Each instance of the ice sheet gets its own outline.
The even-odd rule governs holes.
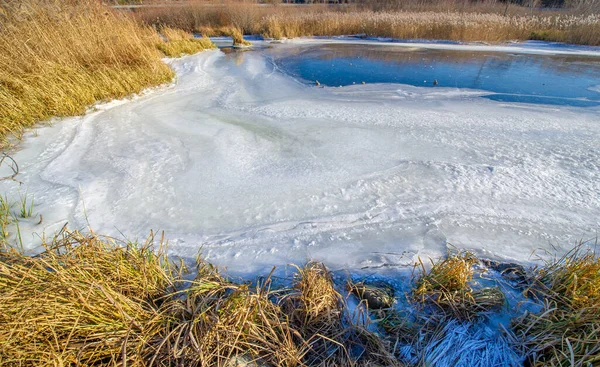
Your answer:
[[[27,248],[35,248],[42,233],[52,234],[68,221],[75,229],[89,226],[99,233],[142,238],[151,230],[165,230],[173,254],[192,258],[200,249],[210,262],[227,267],[231,274],[248,275],[279,265],[304,262],[310,259],[325,261],[332,269],[404,269],[419,257],[442,256],[450,244],[492,258],[527,262],[533,250],[556,245],[565,250],[576,241],[596,236],[600,223],[600,111],[596,108],[569,108],[495,102],[477,97],[479,92],[470,90],[421,88],[402,85],[359,85],[340,88],[310,88],[275,70],[262,51],[228,54],[218,50],[169,61],[178,73],[177,83],[124,103],[113,103],[83,117],[68,119],[28,134],[14,156],[20,166],[22,185],[3,181],[1,190],[14,198],[26,193],[35,198],[35,214],[43,214],[43,223],[38,225],[38,217],[23,221],[21,232]]]

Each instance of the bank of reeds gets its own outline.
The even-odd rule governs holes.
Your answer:
[[[600,13],[537,12],[531,15],[526,11],[514,11],[506,16],[503,11],[507,7],[493,7],[493,11],[469,11],[458,8],[445,11],[403,10],[374,11],[349,7],[328,7],[320,5],[297,7],[262,7],[246,3],[231,3],[221,6],[207,6],[191,3],[186,5],[169,8],[143,8],[135,12],[140,19],[149,24],[163,24],[192,31],[203,32],[209,36],[227,34],[227,29],[233,27],[241,30],[246,34],[259,34],[269,38],[291,38],[303,36],[332,36],[362,34],[368,37],[388,37],[398,39],[440,39],[444,40],[498,42],[512,40],[539,39],[589,45],[600,45]]]
[[[19,136],[25,127],[49,118],[82,114],[92,104],[141,92],[143,89],[171,81],[175,73],[160,60],[163,56],[158,47],[170,56],[196,52],[212,45],[206,39],[192,40],[177,31],[168,31],[166,43],[151,27],[141,25],[126,13],[113,11],[95,0],[73,0],[69,1],[49,0],[26,0],[11,2],[0,2],[0,139],[5,143],[8,135]]]

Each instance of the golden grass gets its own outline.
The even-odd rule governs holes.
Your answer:
[[[301,365],[303,342],[295,330],[290,326],[286,316],[278,305],[270,301],[271,292],[267,286],[252,290],[248,286],[231,284],[226,282],[213,280],[210,284],[206,284],[204,279],[196,278],[182,300],[174,301],[168,304],[169,312],[173,320],[162,332],[160,337],[153,343],[157,356],[151,364],[166,365],[205,366],[224,366],[239,357],[262,361],[279,366],[292,366]]]
[[[175,266],[163,255],[163,239],[156,244],[152,235],[144,244],[120,244],[93,234],[62,231],[60,235],[44,245],[46,250],[38,256],[29,257],[4,245],[0,252],[0,366],[58,366],[81,365],[110,366],[223,366],[255,362],[261,365],[286,366],[365,366],[377,363],[389,366],[400,365],[390,352],[391,345],[363,327],[352,323],[343,313],[343,298],[334,288],[330,273],[321,263],[311,263],[299,269],[292,288],[271,290],[271,277],[253,287],[246,284],[235,284],[222,277],[215,267],[198,258],[194,280],[185,280],[186,269],[183,265]],[[351,356],[350,349],[361,344],[364,353]]]
[[[383,11],[373,11],[368,8],[346,7],[329,7],[320,5],[306,6],[260,7],[250,3],[231,3],[221,6],[204,6],[192,3],[171,8],[144,8],[135,14],[147,24],[163,24],[192,31],[206,32],[208,36],[224,34],[233,26],[246,34],[260,34],[268,38],[292,38],[302,36],[330,36],[360,34],[372,37],[390,37],[398,39],[444,39],[448,40],[497,42],[511,40],[540,39],[590,45],[600,45],[600,15],[596,12],[536,12],[531,15],[528,8],[513,6],[507,7],[503,4],[481,4],[449,2],[448,3],[428,6],[388,7]]]
[[[247,46],[251,46],[251,42],[248,41],[243,38],[243,34],[241,30],[240,29],[232,26],[228,33],[232,38],[233,42],[233,46],[243,46],[241,47]]]
[[[174,75],[173,71],[160,60],[161,56],[156,47],[160,40],[157,34],[149,27],[141,26],[125,14],[114,12],[94,1],[25,0],[18,2],[3,2],[0,8],[0,139],[4,139],[10,134],[19,135],[25,127],[54,116],[70,116],[84,113],[87,107],[99,101],[122,97],[140,92],[145,88],[170,81]]]
[[[212,49],[216,47],[205,34],[202,38],[196,38],[191,34],[180,29],[176,29],[169,27],[164,27],[160,30],[160,34],[164,37],[165,42],[159,42],[157,45],[158,49],[166,56],[171,57],[179,57],[183,55],[196,53],[208,49]]]
[[[46,245],[46,251],[38,257],[28,257],[11,250],[0,251],[0,351],[0,365],[18,366],[115,365],[119,363],[135,366],[143,365],[146,342],[162,329],[163,317],[157,310],[155,302],[165,295],[172,285],[169,270],[161,253],[156,254],[151,251],[148,244],[140,246],[129,244],[122,248],[93,235],[87,236],[76,232],[70,233],[65,232]]]
[[[513,329],[519,339],[525,353],[527,353],[532,366],[573,366],[578,367],[595,366],[600,364],[600,258],[590,250],[585,251],[581,245],[561,258],[551,261],[534,273],[532,281],[532,290],[544,299],[544,309],[538,314],[527,313],[513,321]]]
[[[331,275],[323,264],[312,262],[297,270],[290,287],[275,289],[270,276],[253,286],[231,282],[220,274],[218,270],[198,257],[194,279],[188,280],[185,265],[174,266],[164,254],[164,241],[151,235],[143,244],[121,243],[97,235],[64,231],[44,244],[46,251],[32,258],[10,248],[3,241],[0,253],[0,366],[59,366],[82,365],[109,366],[229,366],[237,363],[280,366],[401,366],[394,352],[397,342],[413,345],[420,354],[452,318],[475,319],[474,314],[489,311],[491,305],[498,306],[498,291],[489,287],[474,292],[471,288],[475,258],[467,253],[454,254],[436,264],[418,280],[413,296],[442,307],[444,317],[437,318],[428,313],[410,316],[391,308],[372,312],[385,333],[372,333],[360,320],[367,315],[351,315],[343,295],[337,291]],[[537,315],[528,313],[514,320],[512,328],[523,352],[529,355],[532,366],[581,366],[596,365],[600,359],[600,261],[594,253],[576,250],[536,271],[533,280],[536,293],[546,298],[545,309]]]
[[[320,323],[323,319],[328,320],[333,315],[338,318],[342,309],[342,297],[335,289],[331,276],[323,264],[314,262],[308,263],[304,268],[297,268],[297,279],[294,287],[298,291],[297,296],[302,326],[306,326],[315,323]]]
[[[482,314],[503,305],[505,301],[505,295],[497,288],[484,288],[477,290],[473,290],[470,284],[473,279],[474,271],[473,267],[479,260],[473,255],[467,252],[452,255],[434,264],[428,273],[422,264],[423,273],[416,283],[413,293],[413,299],[434,306],[445,315],[466,320],[475,320]]]

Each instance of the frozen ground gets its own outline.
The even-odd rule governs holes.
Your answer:
[[[381,84],[331,88],[308,87],[275,70],[264,55],[268,50],[228,54],[217,50],[171,61],[178,74],[177,84],[129,101],[110,103],[83,117],[70,119],[30,132],[13,156],[20,165],[21,194],[35,197],[35,213],[44,214],[41,226],[37,217],[23,223],[21,230],[28,248],[35,248],[42,233],[52,234],[67,221],[75,228],[90,226],[99,233],[142,238],[151,230],[165,230],[172,253],[190,257],[201,251],[213,263],[226,266],[231,274],[248,275],[279,265],[316,259],[324,261],[334,269],[401,269],[421,257],[444,255],[448,243],[490,258],[527,262],[533,250],[554,244],[566,249],[578,240],[596,237],[600,224],[600,109],[502,103],[479,98],[479,91]],[[19,197],[18,184],[4,181],[0,189],[15,199]],[[527,47],[526,53],[536,52],[534,47]],[[275,47],[294,47],[293,43]]]

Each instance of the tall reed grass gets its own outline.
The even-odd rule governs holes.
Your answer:
[[[25,127],[54,116],[66,116],[82,114],[88,107],[96,102],[116,98],[121,98],[149,87],[169,82],[175,73],[161,61],[162,55],[157,46],[170,55],[195,52],[210,46],[210,42],[179,39],[173,43],[163,41],[154,30],[147,26],[143,26],[124,13],[113,11],[95,0],[72,0],[68,1],[50,0],[26,0],[11,2],[0,2],[0,140],[6,141],[7,135],[19,136]]]
[[[330,7],[321,5],[303,6],[260,7],[250,3],[230,3],[220,6],[205,6],[194,3],[171,8],[142,8],[136,12],[136,16],[148,24],[163,24],[191,31],[199,31],[209,36],[226,34],[228,28],[235,27],[247,34],[258,34],[275,39],[305,36],[331,36],[361,34],[371,37],[389,37],[399,39],[441,39],[448,40],[497,42],[511,40],[539,39],[589,45],[600,45],[600,12],[584,13],[554,12],[550,11],[531,13],[524,7],[510,7],[490,5],[485,8],[476,6],[455,7],[442,11],[434,6],[378,11],[353,7]]]

